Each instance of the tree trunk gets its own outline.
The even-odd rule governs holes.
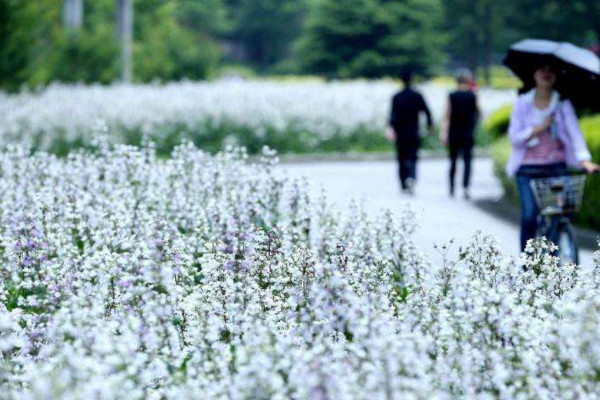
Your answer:
[[[116,0],[116,23],[117,37],[121,45],[121,77],[123,82],[131,82],[133,75],[132,47],[133,35],[133,0]]]
[[[65,0],[63,7],[63,26],[69,30],[73,30],[81,28],[83,21],[83,13],[84,7],[83,0]]]
[[[115,0],[115,36],[117,40],[120,44],[122,34],[123,26],[123,18],[122,13],[123,9],[122,2],[124,0]]]

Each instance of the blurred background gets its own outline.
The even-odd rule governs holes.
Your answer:
[[[400,68],[411,67],[425,77],[443,76],[460,65],[477,72],[479,84],[497,87],[511,87],[517,83],[499,66],[508,44],[525,37],[565,40],[598,51],[600,39],[600,3],[594,0],[563,1],[555,0],[408,0],[400,1],[378,0],[49,0],[0,0],[0,87],[12,92],[23,87],[36,87],[55,81],[65,82],[108,83],[118,80],[140,82],[213,79],[225,75],[256,76],[317,75],[329,78],[374,78],[397,75]]]

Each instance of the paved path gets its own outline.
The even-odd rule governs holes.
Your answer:
[[[282,164],[280,168],[293,176],[304,176],[313,182],[313,190],[318,191],[324,187],[333,203],[343,209],[347,207],[351,198],[363,199],[369,211],[375,213],[381,209],[386,208],[399,212],[408,204],[412,204],[418,212],[420,227],[416,235],[422,249],[431,255],[430,259],[438,263],[442,257],[433,249],[434,244],[444,244],[452,239],[456,240],[453,248],[457,251],[459,246],[464,246],[478,230],[495,236],[500,242],[503,249],[509,254],[519,256],[518,227],[510,223],[495,217],[463,199],[460,190],[455,198],[449,198],[446,178],[448,165],[446,160],[434,159],[420,161],[418,172],[418,186],[414,197],[409,197],[400,193],[396,175],[396,163],[391,161],[365,162],[328,162],[301,164]],[[484,158],[474,160],[471,198],[475,199],[482,198],[498,197],[503,193],[498,181],[493,177],[491,160]],[[591,265],[593,258],[592,251],[583,251],[581,255],[582,263],[587,266]]]

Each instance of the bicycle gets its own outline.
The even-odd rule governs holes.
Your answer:
[[[579,264],[579,251],[571,220],[572,216],[578,211],[582,203],[585,181],[587,173],[578,171],[555,177],[532,179],[530,183],[539,211],[537,237],[544,236],[558,247],[557,254],[562,264],[569,263]]]

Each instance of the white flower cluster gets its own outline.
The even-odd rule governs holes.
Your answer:
[[[47,149],[58,139],[68,142],[89,142],[89,133],[95,120],[103,120],[113,133],[115,142],[130,143],[133,136],[147,136],[159,143],[174,134],[203,141],[197,135],[211,135],[220,129],[231,130],[232,126],[246,127],[249,135],[262,139],[270,132],[299,135],[307,148],[317,148],[320,141],[361,131],[381,136],[388,120],[391,97],[398,88],[392,81],[310,82],[218,81],[209,83],[184,82],[159,85],[69,86],[53,85],[40,93],[24,93],[14,96],[0,94],[0,138],[2,143],[26,141],[38,148]],[[447,102],[446,97],[449,89],[427,83],[421,89],[435,117],[439,119]],[[484,115],[513,100],[514,92],[482,89],[480,96],[486,100],[481,102]]]
[[[372,220],[360,206],[353,206],[347,217],[340,217],[323,196],[313,197],[303,181],[281,177],[274,168],[275,157],[267,151],[260,162],[252,164],[237,149],[213,157],[186,145],[178,147],[169,160],[157,160],[152,148],[110,147],[100,143],[93,153],[74,153],[64,160],[42,153],[31,155],[17,149],[0,154],[0,391],[8,399],[123,399],[312,399],[595,398],[600,391],[600,276],[597,271],[585,272],[573,266],[560,267],[543,242],[531,247],[522,261],[524,271],[501,254],[491,238],[477,236],[456,259],[436,268],[427,263],[410,239],[415,228],[410,210],[399,221],[387,212]]]

